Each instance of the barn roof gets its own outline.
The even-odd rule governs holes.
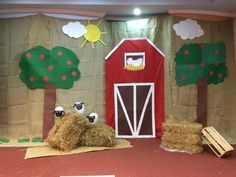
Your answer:
[[[165,57],[164,53],[153,44],[152,41],[151,42],[148,38],[142,37],[144,38],[124,38],[117,44],[119,45],[116,45],[113,49],[113,51],[112,49],[110,53],[109,51],[109,53],[105,58],[106,61],[113,53],[114,52],[117,50],[122,43],[128,40],[145,40],[157,50],[157,52],[158,52],[164,57]]]

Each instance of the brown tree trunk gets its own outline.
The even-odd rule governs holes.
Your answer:
[[[45,85],[44,96],[44,105],[43,122],[43,139],[46,139],[48,135],[48,133],[52,128],[54,124],[54,119],[53,112],[55,108],[56,100],[56,89],[54,85],[52,84],[47,84]]]
[[[204,128],[205,126],[206,128],[207,122],[207,79],[205,78],[199,78],[198,82],[197,91],[197,122],[202,124]]]

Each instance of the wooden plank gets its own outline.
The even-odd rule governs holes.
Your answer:
[[[212,150],[218,157],[221,157],[223,155],[221,154],[217,151],[216,151],[215,147],[214,149],[213,147],[205,136],[201,136],[203,139]]]
[[[220,145],[223,150],[224,150],[228,149],[226,147],[225,149],[224,142],[222,142],[220,138],[219,139],[218,135],[216,135],[214,131],[213,132],[211,128],[206,128],[208,129],[205,129],[211,137],[215,140],[218,145],[219,143],[219,147]]]
[[[218,157],[221,157],[226,154],[235,149],[218,133],[213,127],[206,127],[202,130],[202,134],[204,134],[201,136],[203,139],[208,145],[212,150]]]
[[[227,150],[234,150],[234,148],[221,136],[212,126],[211,129],[221,140],[227,148]]]
[[[48,13],[63,14],[76,15],[83,16],[96,17],[100,18],[105,16],[105,12],[87,11],[80,10],[76,9],[56,8],[49,8],[31,7],[27,7],[21,6],[23,7],[16,7],[2,8],[0,10],[0,14],[18,13]]]
[[[168,10],[168,13],[172,15],[184,18],[189,18],[199,20],[216,21],[224,21],[234,17],[233,14],[233,13],[222,12],[218,11],[206,10],[202,10],[184,9],[170,9],[172,10]]]
[[[209,142],[210,140],[210,144],[211,142],[213,146],[218,150],[220,154],[224,154],[224,152],[225,152],[222,148],[215,140],[215,139],[210,136],[207,132],[203,131],[202,132],[204,135],[208,140]]]
[[[214,135],[214,137],[223,148],[228,151],[233,150],[234,150],[232,146],[217,132],[213,127],[208,127],[207,129],[210,133],[210,135],[211,133],[213,137]]]

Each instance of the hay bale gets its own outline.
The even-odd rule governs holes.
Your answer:
[[[174,143],[181,143],[189,145],[202,145],[202,140],[200,135],[192,134],[188,134],[174,133],[164,132],[162,137],[163,141],[166,141]]]
[[[201,135],[202,128],[203,128],[201,124],[197,123],[177,122],[167,122],[163,124],[163,128],[164,132],[162,138],[162,142],[161,147],[162,147],[167,150],[172,151],[176,151],[185,152],[193,154],[202,152],[203,148],[202,147],[202,140],[200,135]]]
[[[163,128],[164,132],[178,133],[185,134],[196,134],[200,135],[203,127],[202,126],[201,124],[197,123],[180,122],[167,122],[163,124]]]
[[[166,141],[162,141],[161,146],[164,149],[168,151],[175,151],[184,152],[188,153],[193,154],[201,153],[203,151],[203,147],[199,145],[188,145],[181,143],[175,143]]]
[[[60,138],[57,134],[58,131],[60,127],[60,124],[61,126],[63,121],[59,120],[57,121],[55,121],[55,123],[52,129],[49,131],[47,139],[48,144],[52,147],[58,149],[60,149],[59,144],[60,146]]]
[[[57,121],[52,129],[49,133],[47,140],[49,144],[53,147],[63,151],[69,151],[75,148],[76,148],[82,134],[88,129],[89,125],[87,118],[73,111],[74,112],[69,112],[64,115],[61,119]]]
[[[115,134],[114,130],[110,127],[106,125],[97,125],[91,124],[91,126],[86,130],[81,138],[79,143],[78,146],[101,146],[110,147],[114,145],[115,143]]]
[[[51,147],[64,151],[69,151],[80,146],[104,146],[109,147],[114,145],[115,143],[115,135],[114,130],[110,127],[106,125],[101,125],[91,124],[86,117],[83,116],[74,111],[70,111],[65,114],[61,119],[56,120],[55,124],[48,134],[47,142]]]

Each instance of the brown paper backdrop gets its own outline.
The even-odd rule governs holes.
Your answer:
[[[166,119],[183,120],[192,122],[196,120],[196,116],[197,90],[196,85],[192,85],[184,87],[177,87],[175,81],[175,64],[174,62],[175,54],[184,43],[217,42],[222,41],[226,44],[228,75],[224,83],[216,85],[208,85],[208,125],[213,126],[226,137],[236,141],[236,73],[234,55],[233,25],[231,20],[223,22],[216,22],[198,21],[205,33],[202,37],[192,40],[182,40],[174,33],[172,25],[182,19],[170,16],[161,16],[149,18],[144,28],[141,29],[133,28],[129,21],[123,21],[119,22],[111,21],[103,21],[99,26],[101,30],[108,32],[100,38],[108,45],[105,47],[99,42],[95,44],[94,50],[89,42],[81,49],[84,38],[74,39],[67,36],[62,32],[61,27],[72,20],[49,17],[41,15],[0,20],[0,52],[1,56],[0,61],[0,136],[11,137],[40,135],[42,131],[43,103],[44,95],[44,91],[39,89],[33,90],[29,90],[19,79],[20,70],[18,66],[21,53],[28,49],[37,45],[43,45],[49,49],[59,45],[69,48],[74,51],[80,60],[79,69],[81,72],[81,76],[80,80],[74,83],[74,87],[68,90],[56,89],[57,105],[61,105],[67,110],[71,109],[74,102],[78,100],[83,100],[86,104],[86,109],[85,114],[92,112],[98,112],[100,124],[105,122],[105,101],[104,58],[109,52],[122,38],[133,37],[147,37],[157,45],[165,55],[165,109]],[[86,25],[87,21],[79,21]],[[95,25],[98,21],[91,21]]]
[[[174,52],[175,54],[179,49],[185,42],[190,43],[198,43],[205,42],[209,43],[220,42],[225,42],[226,48],[226,64],[228,68],[228,75],[225,80],[224,83],[215,85],[214,84],[208,85],[208,115],[207,113],[208,119],[207,126],[213,126],[229,140],[232,142],[236,142],[236,100],[235,102],[236,94],[235,96],[236,90],[235,91],[236,81],[236,69],[234,54],[234,50],[233,27],[232,20],[228,20],[223,22],[216,22],[198,21],[204,31],[204,35],[202,37],[192,40],[184,41],[174,34],[173,36]],[[176,87],[174,76],[175,74],[175,69],[173,64],[171,75],[172,80],[171,84],[172,106],[172,111],[173,118],[179,120],[183,119],[192,121],[196,120],[196,102],[197,86],[195,85],[184,87]],[[177,22],[182,19],[175,18],[173,23]]]

